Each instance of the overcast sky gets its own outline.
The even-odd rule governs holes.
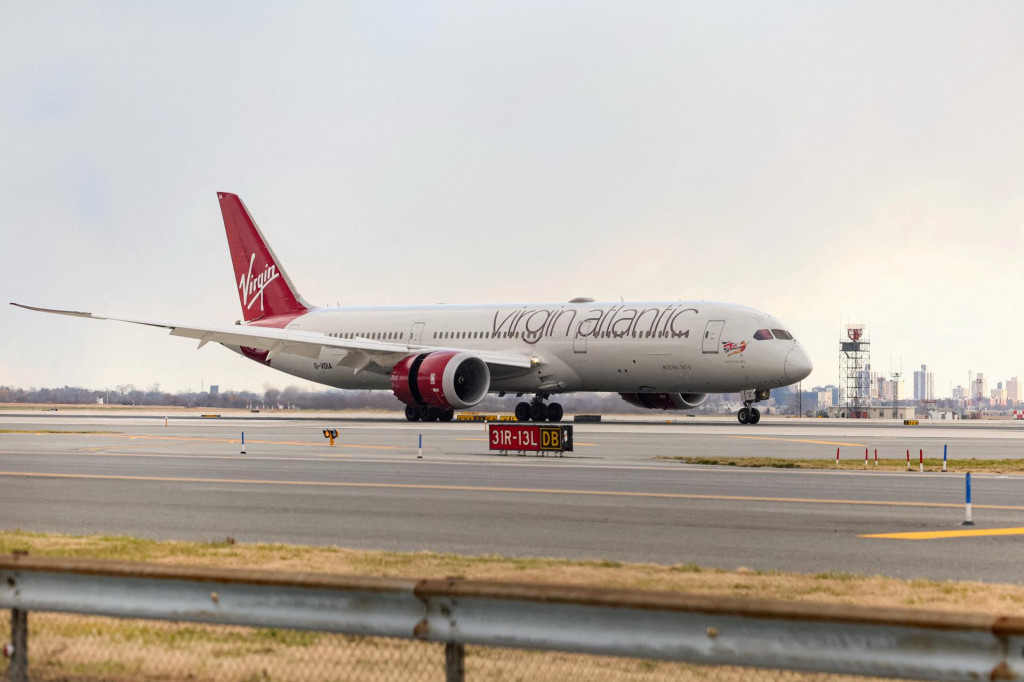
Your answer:
[[[870,320],[876,370],[933,368],[940,395],[980,370],[994,383],[1024,372],[1020,303],[1024,273],[1024,6],[1023,2],[529,2],[119,3],[115,2],[0,2],[0,385],[160,386],[166,390],[282,387],[299,382],[212,345],[203,348],[151,328],[44,315],[6,306],[7,301],[147,318],[216,323],[236,320],[239,310],[216,191],[241,194],[302,294],[316,304],[565,301],[580,295],[606,300],[708,299],[746,304],[781,317],[807,346],[816,369],[803,386],[836,383],[841,322]]]

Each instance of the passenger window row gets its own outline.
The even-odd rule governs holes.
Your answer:
[[[490,332],[433,332],[433,339],[469,339],[490,338],[491,336]],[[495,334],[495,338],[500,337],[500,334]]]
[[[332,337],[349,339],[356,338],[362,338],[376,340],[404,340],[404,332],[338,332],[327,334]]]
[[[327,334],[332,337],[345,339],[362,338],[374,340],[404,340],[404,332],[336,332]],[[587,335],[596,338],[664,338],[670,336],[667,331],[639,331],[617,333],[607,330],[594,335]],[[492,339],[492,333],[475,331],[473,332],[433,332],[433,338],[439,340],[462,339]],[[775,338],[784,339],[792,339],[788,332],[781,330],[772,330],[762,329],[755,333],[754,338],[760,340],[772,338],[772,331],[775,331]],[[539,332],[535,333],[525,332],[495,332],[493,338],[528,338],[539,336]],[[688,332],[683,333],[688,339]]]

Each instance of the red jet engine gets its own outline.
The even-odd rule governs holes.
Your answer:
[[[391,386],[396,397],[407,405],[426,405],[446,409],[461,409],[471,407],[483,400],[489,390],[490,376],[487,364],[479,357],[470,353],[454,351],[438,351],[433,353],[408,356],[394,366],[391,376]]]

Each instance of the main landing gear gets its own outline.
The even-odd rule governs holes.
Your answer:
[[[752,389],[742,391],[741,395],[745,406],[739,410],[737,414],[737,418],[740,424],[757,424],[760,420],[761,415],[759,410],[751,405],[758,402],[769,399],[770,393],[769,389]]]
[[[563,406],[559,403],[551,403],[545,406],[544,402],[549,396],[549,394],[538,394],[529,402],[520,402],[516,405],[515,414],[517,421],[523,422],[528,421],[541,422],[545,421],[558,422],[562,420],[564,413]]]
[[[406,419],[411,422],[421,421],[430,422],[438,421],[447,422],[451,421],[454,417],[454,409],[448,409],[438,408],[421,404],[419,405],[406,405],[405,410]]]

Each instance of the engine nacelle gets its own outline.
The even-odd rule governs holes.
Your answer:
[[[693,409],[700,406],[707,400],[708,394],[704,393],[619,393],[626,402],[639,407],[650,409],[673,410],[682,410]]]
[[[452,408],[459,409],[473,406],[483,400],[489,390],[490,376],[487,364],[479,357],[471,353],[452,351],[440,351],[432,353],[408,356],[394,366],[391,376],[391,384],[394,394],[404,403],[411,405],[424,404],[445,409]]]

